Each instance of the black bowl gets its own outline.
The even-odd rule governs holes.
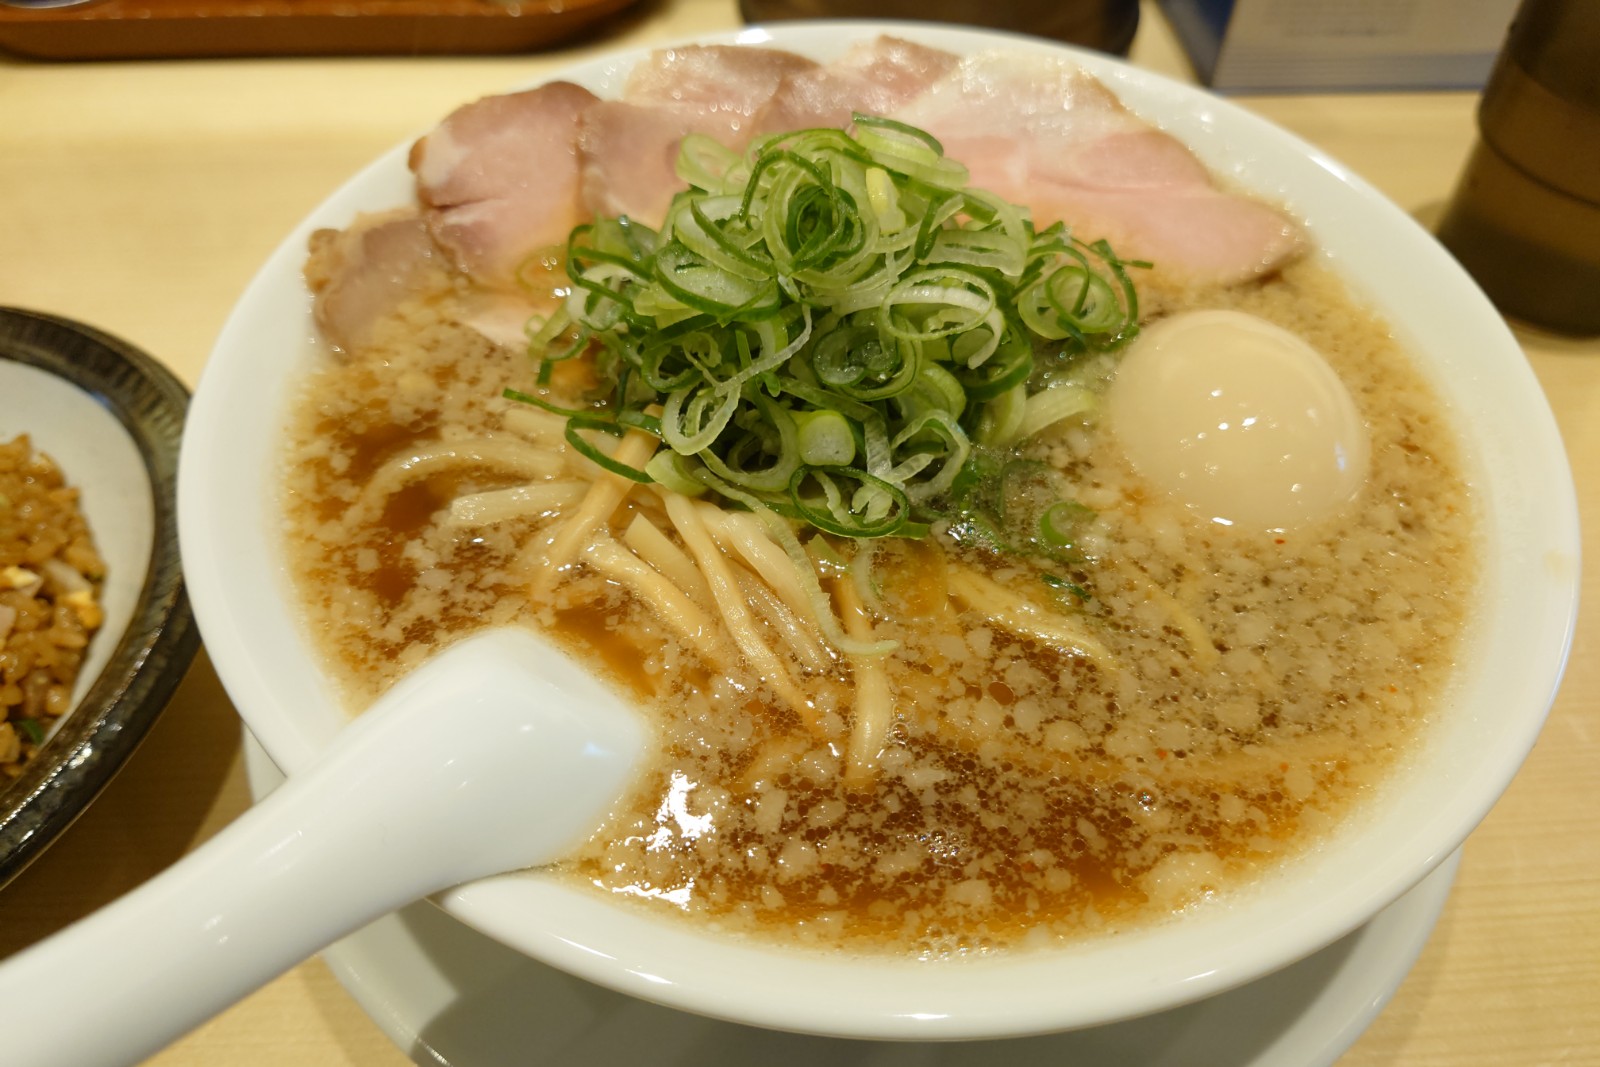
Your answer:
[[[119,581],[123,606],[114,611],[108,591],[108,623],[94,636],[86,669],[102,659],[104,664],[73,707],[18,777],[0,788],[0,886],[17,874],[86,809],[137,746],[168,701],[200,646],[184,589],[179,559],[175,507],[176,466],[189,395],[180,381],[154,359],[117,338],[63,318],[0,307],[0,441],[27,432],[62,465],[69,483],[80,487],[96,541],[113,568],[107,582]],[[95,479],[110,480],[118,495],[145,493],[138,480],[111,474],[119,466],[147,478],[149,499],[124,513],[114,505],[109,522],[94,514]],[[73,463],[41,437],[64,440],[81,452]],[[131,544],[119,569],[115,548]]]

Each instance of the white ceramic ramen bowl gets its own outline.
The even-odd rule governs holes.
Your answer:
[[[1290,865],[1227,899],[1146,930],[1056,950],[931,963],[828,955],[724,940],[696,926],[658,919],[558,880],[528,873],[493,878],[443,894],[438,903],[458,918],[531,956],[604,985],[667,1005],[757,1025],[842,1036],[948,1040],[1078,1028],[1164,1009],[1242,984],[1303,958],[1367,921],[1451,855],[1501,794],[1535,740],[1560,678],[1575,610],[1579,550],[1575,499],[1565,455],[1545,400],[1510,332],[1472,282],[1420,226],[1335,161],[1225,101],[1093,53],[1070,53],[1138,112],[1186,142],[1216,171],[1288,207],[1307,224],[1321,252],[1414,350],[1466,437],[1468,475],[1483,512],[1484,568],[1458,678],[1419,751],[1360,816]],[[305,765],[346,721],[292,605],[274,502],[286,405],[314,332],[300,270],[313,228],[345,225],[358,213],[412,202],[403,144],[358,175],[289,235],[244,295],[216,346],[192,409],[180,479],[180,530],[193,603],[214,665],[248,725],[277,764],[290,773]],[[1043,42],[953,29],[851,22],[750,30],[720,40],[780,46],[826,60],[852,41],[885,30],[959,52],[991,47],[1061,51]],[[638,54],[621,53],[563,72],[603,96],[615,95]]]

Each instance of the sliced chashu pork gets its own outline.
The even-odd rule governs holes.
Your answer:
[[[793,73],[816,68],[817,62],[787,51],[735,45],[692,45],[654,51],[631,70],[621,97],[627,102],[651,106],[681,106],[708,112],[725,114],[735,121],[746,118],[770,100],[782,80]]]
[[[894,112],[893,117],[926,130],[941,141],[948,155],[968,165],[972,184],[1029,207],[1038,227],[1062,219],[1083,239],[1108,238],[1122,259],[1147,259],[1166,272],[1200,281],[1233,283],[1271,271],[1302,251],[1303,239],[1299,226],[1281,212],[1261,202],[1219,189],[1205,168],[1182,143],[1135,117],[1106,87],[1065,59],[1006,52],[985,52],[970,57],[916,98]]]
[[[660,224],[673,195],[685,187],[674,171],[680,142],[688,133],[702,133],[735,150],[743,149],[753,135],[752,117],[766,105],[786,77],[817,67],[813,61],[784,51],[738,46],[692,46],[655,51],[631,71],[621,100],[602,102],[584,112],[580,134],[584,203],[594,214],[625,215],[653,226]]]
[[[409,209],[384,214],[359,216],[346,230],[317,230],[310,238],[310,253],[303,272],[314,296],[313,314],[325,337],[344,352],[357,352],[370,342],[375,324],[408,300],[432,292],[442,291],[450,286],[448,270],[422,218]]]
[[[484,285],[515,289],[517,268],[529,257],[551,246],[564,245],[572,229],[585,215],[580,196],[580,170],[577,144],[580,116],[599,99],[584,88],[559,80],[525,92],[488,97],[461,107],[413,146],[409,160],[430,232],[459,268]]]
[[[683,187],[674,170],[679,144],[686,132],[704,132],[737,151],[755,134],[791,126],[844,125],[851,110],[882,112],[933,132],[972,172],[972,183],[1029,206],[1039,226],[1063,218],[1084,238],[1108,237],[1123,257],[1148,259],[1170,272],[1208,281],[1234,282],[1269,271],[1300,251],[1303,239],[1295,223],[1267,205],[1220,190],[1188,148],[1128,112],[1110,91],[1066,61],[1017,53],[989,52],[964,59],[907,42],[883,38],[855,46],[827,68],[783,51],[732,46],[697,46],[657,51],[633,69],[621,101],[602,101],[570,83],[556,82],[525,93],[486,98],[459,110],[413,148],[411,161],[430,231],[458,266],[485,284],[513,288],[516,269],[532,253],[564,242],[572,226],[589,214],[625,215],[658,225],[673,194]]]
[[[772,98],[754,118],[754,132],[761,134],[815,127],[844,128],[850,124],[854,112],[886,116],[909,103],[950,72],[961,59],[952,53],[886,35],[852,45],[841,58],[823,66],[785,76]]]
[[[741,147],[744,141],[721,115],[684,108],[635,105],[624,101],[604,101],[594,106],[584,117],[580,142],[582,149],[582,197],[585,207],[595,215],[626,216],[654,227],[661,225],[673,195],[687,185],[677,177],[676,163],[682,139],[689,133],[704,133],[731,147]]]

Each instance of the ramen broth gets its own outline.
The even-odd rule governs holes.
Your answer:
[[[527,359],[464,328],[460,285],[414,301],[379,325],[372,347],[352,358],[320,354],[294,414],[286,489],[292,568],[309,623],[357,707],[446,642],[489,624],[534,625],[583,661],[600,664],[654,719],[660,748],[609,824],[560,866],[566,875],[614,896],[738,933],[929,956],[1049,942],[1144,924],[1234,890],[1348,818],[1415,742],[1447,683],[1473,565],[1473,528],[1452,434],[1436,399],[1382,323],[1354,303],[1327,269],[1308,258],[1262,281],[1227,289],[1149,291],[1159,315],[1185,306],[1239,308],[1285,327],[1322,352],[1346,384],[1370,430],[1372,467],[1358,499],[1334,519],[1270,535],[1204,522],[1140,480],[1109,433],[1075,419],[1032,440],[1026,455],[1066,474],[1087,510],[1078,560],[1068,566],[988,553],[939,530],[925,541],[889,540],[873,546],[866,608],[875,636],[899,643],[885,661],[894,721],[870,775],[853,773],[846,758],[854,683],[846,657],[831,657],[829,670],[796,670],[809,710],[804,717],[746,670],[722,671],[682,643],[647,604],[585,564],[568,565],[547,595],[532,597],[538,557],[563,511],[470,526],[448,519],[455,498],[520,480],[461,459],[387,492],[367,485],[382,465],[423,445],[516,437],[517,408],[499,393],[528,381]],[[973,574],[1092,633],[1105,655],[1071,654],[1006,628],[947,593],[954,574]],[[860,545],[834,540],[814,556],[837,609]],[[609,522],[619,539],[642,504],[633,498]]]

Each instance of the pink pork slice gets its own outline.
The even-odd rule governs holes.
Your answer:
[[[659,225],[674,194],[686,186],[674,172],[679,144],[688,133],[702,133],[735,150],[741,150],[753,134],[752,117],[769,102],[785,77],[817,67],[813,61],[781,50],[733,46],[691,46],[656,51],[633,68],[620,101],[602,102],[584,112],[580,136],[583,202],[594,214],[625,215],[651,225]]]
[[[325,337],[344,352],[357,352],[369,342],[374,324],[401,304],[419,294],[448,287],[448,274],[421,218],[408,209],[384,214],[359,216],[345,231],[317,230],[310,238],[310,255],[305,268],[306,279],[314,294],[313,314]]]
[[[1299,254],[1303,247],[1302,231],[1293,220],[1269,205],[1218,188],[1202,163],[1181,143],[1135,116],[1102,84],[1066,60],[987,51],[969,58],[891,116],[928,131],[941,141],[947,154],[969,166],[972,185],[1029,207],[1038,227],[1064,220],[1076,235],[1090,241],[1105,236],[1122,259],[1147,259],[1166,272],[1197,281],[1230,284],[1267,273]]]
[[[463,106],[413,146],[409,160],[430,232],[454,263],[484,285],[515,289],[517,267],[531,254],[553,245],[564,245],[573,227],[583,218],[577,141],[581,116],[599,99],[584,88],[559,80],[525,92],[488,97]]]
[[[785,76],[771,100],[754,117],[755,132],[761,134],[817,127],[846,128],[855,112],[886,116],[919,96],[960,62],[955,54],[885,35],[852,45],[842,57],[827,65]]]

